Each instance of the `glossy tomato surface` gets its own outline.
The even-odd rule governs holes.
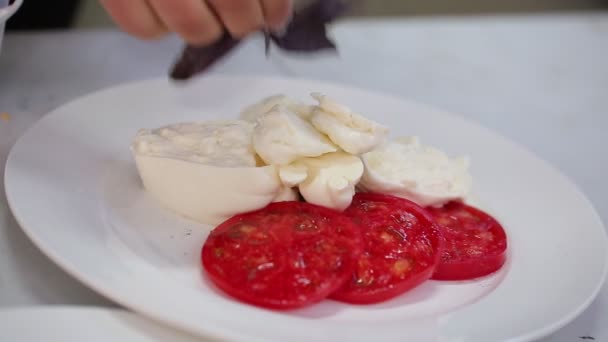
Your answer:
[[[282,202],[271,204],[264,209],[236,216],[223,223],[211,232],[202,249],[202,264],[211,280],[221,289],[231,296],[244,302],[263,307],[275,309],[292,309],[319,302],[344,284],[351,276],[354,264],[362,249],[362,240],[359,230],[349,218],[338,212],[303,202]]]
[[[443,280],[461,280],[477,278],[494,272],[501,268],[506,261],[507,241],[506,233],[500,223],[490,215],[478,209],[460,202],[451,202],[440,208],[429,208],[428,210],[442,230],[445,240],[445,247],[441,256],[440,262],[434,274],[432,279]]]
[[[431,277],[438,262],[442,244],[441,236],[437,226],[425,210],[411,201],[386,195],[366,193],[356,193],[351,206],[344,211],[358,226],[364,241],[364,247],[349,281],[340,289],[333,294],[332,298],[349,303],[362,304],[378,303],[395,297],[419,285]]]

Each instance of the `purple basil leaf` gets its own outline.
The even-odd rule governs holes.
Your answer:
[[[306,52],[314,52],[329,49],[334,50],[336,49],[335,45],[327,36],[325,26],[321,26],[294,28],[282,36],[270,35],[270,37],[275,44],[282,49],[289,51]]]
[[[234,39],[226,32],[223,37],[215,43],[209,46],[199,47],[188,45],[184,48],[182,54],[174,66],[170,74],[171,78],[175,80],[185,80],[208,69],[212,65],[228,53],[241,42]]]
[[[326,24],[331,22],[336,19],[345,12],[348,8],[347,2],[344,0],[319,0],[295,13],[292,19],[291,24],[298,26],[304,25],[308,22],[314,22]]]
[[[326,25],[345,12],[347,8],[346,2],[342,0],[319,0],[303,9],[295,13],[290,23],[282,35],[271,34],[270,37],[277,46],[287,51],[306,52],[314,52],[327,49],[336,50],[335,44],[327,37]]]

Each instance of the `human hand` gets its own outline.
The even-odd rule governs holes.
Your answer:
[[[265,27],[277,29],[284,25],[288,19],[292,9],[292,0],[140,0],[100,0],[108,13],[121,28],[128,33],[143,39],[152,39],[160,37],[169,32],[174,32],[181,36],[187,42],[194,45],[204,45],[212,43],[222,36],[226,29],[234,38],[239,38]]]

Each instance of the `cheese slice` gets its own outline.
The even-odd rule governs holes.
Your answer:
[[[306,158],[300,159],[290,165],[281,167],[279,171],[279,175],[282,181],[285,186],[298,186],[299,190],[301,194],[307,202],[341,211],[348,207],[352,201],[355,192],[355,188],[361,177],[364,171],[363,164],[359,157],[342,152],[336,152],[327,154],[314,158]]]
[[[468,158],[450,158],[443,152],[433,147],[422,145],[417,137],[404,137],[383,145],[368,153],[362,155],[365,171],[360,183],[360,188],[366,191],[388,194],[408,199],[422,206],[438,206],[452,200],[458,200],[466,198],[470,193],[472,185],[472,178],[468,171],[469,163]]]
[[[315,106],[307,105],[299,102],[283,94],[277,94],[265,98],[258,102],[248,106],[244,109],[242,111],[240,115],[240,119],[251,122],[256,122],[258,118],[259,118],[277,106],[282,106],[287,108],[305,120],[309,119]]]
[[[352,111],[348,108],[321,94],[313,93],[312,95],[319,103],[311,117],[311,123],[317,130],[329,136],[332,142],[348,153],[355,155],[359,155],[368,152],[383,143],[389,132],[389,129]]]
[[[301,118],[287,107],[277,106],[270,111],[259,118],[253,132],[253,148],[266,164],[271,165],[286,165],[299,158],[304,157],[315,157],[330,152],[338,150],[326,137],[314,129],[311,124]]]

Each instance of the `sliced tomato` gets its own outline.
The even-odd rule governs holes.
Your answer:
[[[223,223],[211,232],[202,249],[202,264],[213,283],[228,294],[242,301],[258,306],[276,309],[292,309],[319,302],[344,284],[350,276],[356,259],[362,251],[362,239],[358,229],[349,218],[338,212],[303,202],[281,202],[272,204],[261,210],[236,216]]]
[[[367,193],[356,193],[351,206],[344,211],[360,228],[365,243],[363,252],[358,259],[350,280],[341,288],[330,296],[334,299],[345,302],[359,304],[368,304],[381,302],[397,296],[419,285],[430,278],[437,264],[441,250],[442,241],[439,229],[425,210],[411,201],[391,196]]]
[[[501,268],[506,259],[507,242],[506,233],[498,221],[488,214],[478,209],[459,202],[451,202],[439,208],[427,208],[442,230],[445,240],[445,247],[441,256],[440,262],[434,274],[432,279],[443,280],[461,280],[477,278],[494,272]]]

